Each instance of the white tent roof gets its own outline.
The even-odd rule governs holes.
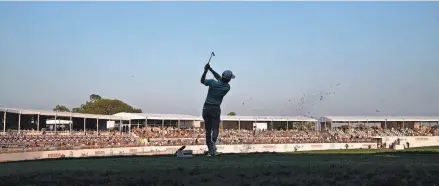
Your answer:
[[[6,108],[0,108],[0,112],[4,112],[13,113],[19,114],[20,113],[24,115],[38,115],[51,116],[68,117],[87,118],[92,119],[96,119],[115,120],[126,120],[125,118],[117,116],[110,115],[106,115],[86,114],[81,113],[63,112],[48,111],[40,110],[26,109]]]
[[[222,117],[221,115],[221,120],[226,121],[270,121],[298,121],[313,122],[317,122],[317,120],[315,119],[310,118],[302,116],[231,116],[223,115]]]
[[[163,114],[141,113],[117,113],[116,116],[124,117],[125,118],[138,119],[142,119],[165,120],[194,120],[198,121],[203,120],[202,117],[192,116],[192,115],[170,114]],[[270,120],[277,121],[306,121],[315,122],[318,120],[310,118],[301,116],[229,116],[223,115],[222,117],[221,115],[221,120],[226,121],[258,121],[256,120],[263,121],[272,121]]]
[[[426,121],[424,122],[431,121],[439,121],[439,116],[326,116],[319,118],[320,123],[321,122],[345,122],[352,121],[350,122],[367,121],[378,121],[376,122],[383,121],[381,122],[388,121],[412,121],[419,122]]]
[[[116,116],[126,118],[132,120],[142,120],[146,119],[146,117],[138,115],[136,114],[138,113],[128,113],[122,112],[120,113],[114,114],[114,116]]]
[[[161,120],[201,120],[201,118],[196,116],[189,115],[173,114],[164,114],[146,113],[125,113],[124,112],[115,114],[116,116],[120,116],[133,119],[142,119]]]

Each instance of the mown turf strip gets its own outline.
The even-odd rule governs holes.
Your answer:
[[[220,157],[211,157],[199,156],[192,158],[177,158],[172,156],[152,157],[91,158],[87,159],[53,160],[21,162],[0,164],[0,185],[223,185],[372,185],[430,185],[439,184],[439,155],[436,148],[424,149],[405,150],[401,152],[370,150],[350,150],[338,151],[316,152],[281,154],[257,154],[235,155],[224,155]]]

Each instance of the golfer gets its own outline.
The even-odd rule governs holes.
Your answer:
[[[207,97],[203,107],[202,115],[204,120],[205,126],[206,140],[206,144],[208,148],[207,156],[213,156],[221,154],[217,151],[215,143],[217,142],[219,132],[219,127],[221,111],[220,107],[224,97],[230,90],[230,86],[229,84],[230,80],[235,78],[234,74],[229,70],[223,71],[222,77],[212,69],[209,64],[206,64],[204,68],[204,73],[202,74],[200,82],[205,85],[209,87]],[[206,75],[209,70],[214,76],[216,80],[212,79],[206,79]]]

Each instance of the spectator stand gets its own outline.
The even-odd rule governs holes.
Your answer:
[[[175,114],[119,113],[111,116],[21,109],[0,109],[0,119],[3,133],[0,137],[0,152],[4,153],[30,151],[110,148],[152,146],[167,146],[200,145],[205,144],[205,137],[204,124],[201,117]],[[318,120],[300,116],[221,116],[220,144],[292,144],[315,143],[352,143],[377,142],[381,146],[386,148],[397,139],[403,139],[412,146],[430,144],[439,134],[437,129],[438,121],[435,117],[342,117],[328,117]],[[66,125],[65,128],[48,126]],[[382,139],[381,145],[377,139]]]
[[[200,127],[201,118],[196,116],[176,114],[164,114],[142,113],[127,113],[121,112],[123,113],[118,113],[113,116],[116,116],[126,118],[130,118],[129,122],[128,124],[124,123],[123,126],[130,128],[134,126],[140,127],[141,126],[153,126],[184,128]]]
[[[256,128],[264,128],[268,130],[278,130],[303,129],[301,130],[308,129],[315,129],[315,126],[317,126],[318,120],[306,117],[300,116],[228,116],[224,115],[221,116],[220,129],[230,129],[239,130],[243,129],[248,130],[253,130]],[[204,121],[201,122],[201,127],[204,128]]]
[[[103,115],[87,114],[67,112],[61,112],[25,109],[0,108],[0,115],[2,123],[1,128],[4,134],[9,129],[14,131],[18,131],[19,133],[23,130],[34,130],[39,131],[43,129],[48,132],[50,125],[54,125],[53,130],[55,133],[59,130],[66,131],[66,128],[60,127],[60,125],[64,125],[63,122],[68,121],[67,127],[69,132],[81,130],[85,133],[89,129],[95,129],[97,133],[100,130],[107,130],[107,125],[108,121],[116,121],[121,122],[131,119],[122,117],[110,115]]]
[[[325,116],[320,118],[319,119],[319,130],[326,129],[343,126],[354,127],[376,127],[386,129],[395,128],[399,129],[410,128],[416,128],[424,126],[430,126],[428,127],[438,126],[439,121],[439,117],[435,116]]]

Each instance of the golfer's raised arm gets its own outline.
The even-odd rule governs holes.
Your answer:
[[[209,69],[213,75],[214,75],[215,79],[220,80],[221,78],[221,76],[211,68],[209,68]]]
[[[206,76],[206,75],[208,71],[206,68],[205,69],[202,75],[200,80],[201,84],[205,84]]]

